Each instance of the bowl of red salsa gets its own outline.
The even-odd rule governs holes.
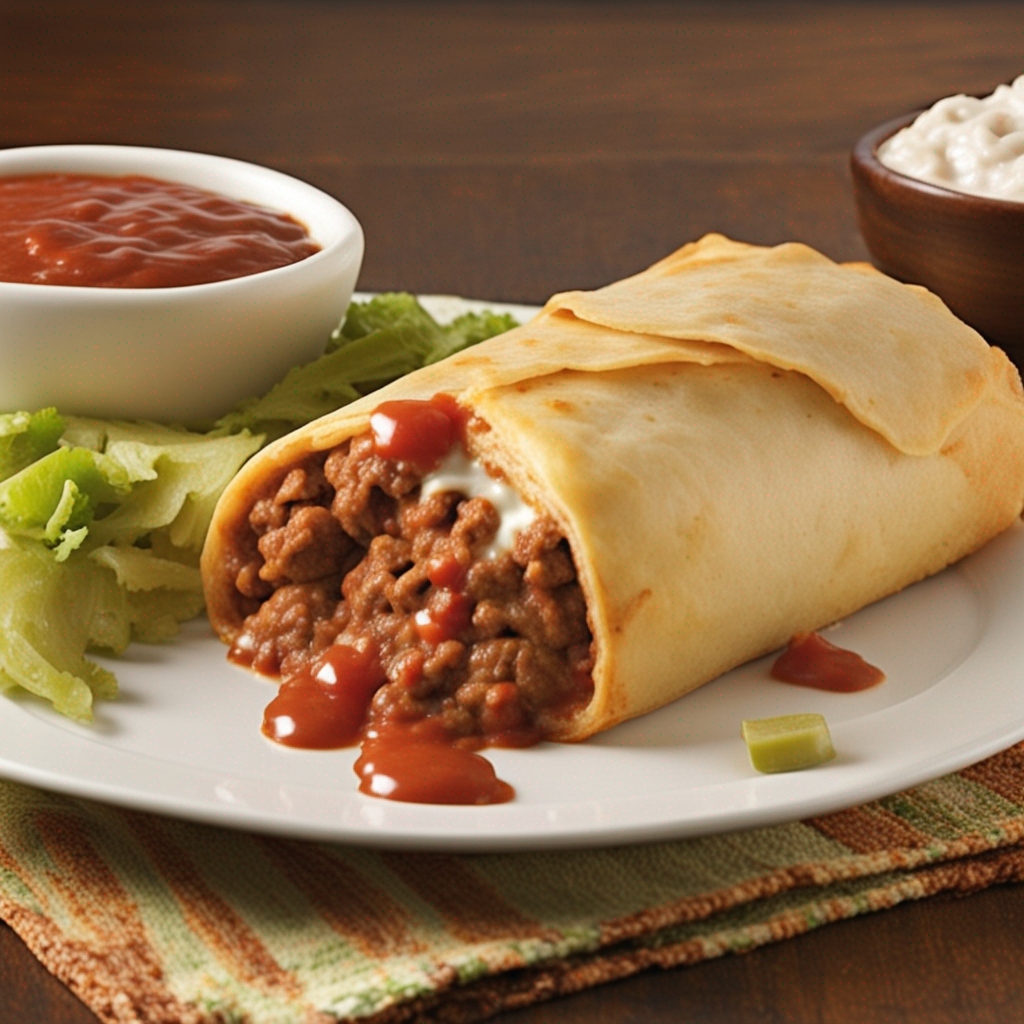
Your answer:
[[[313,186],[275,170],[213,155],[138,147],[63,145],[0,150],[0,413],[54,406],[64,414],[200,425],[224,414],[242,399],[263,393],[293,366],[319,357],[350,301],[362,261],[364,236],[357,220],[342,203]]]

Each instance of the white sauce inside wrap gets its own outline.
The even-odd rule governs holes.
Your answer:
[[[536,511],[523,501],[515,490],[503,481],[489,475],[482,464],[468,455],[460,445],[456,444],[438,467],[424,478],[421,491],[424,497],[441,492],[456,491],[470,498],[481,497],[491,503],[500,515],[500,526],[494,538],[482,551],[485,558],[495,558],[512,549],[516,535],[534,522]]]

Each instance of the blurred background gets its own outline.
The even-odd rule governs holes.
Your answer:
[[[984,92],[1024,71],[1024,18],[1007,15],[1013,4],[897,2],[455,3],[343,2],[339,0],[187,0],[142,6],[132,0],[47,3],[7,0],[0,3],[0,146],[91,141],[197,149],[260,162],[305,178],[342,199],[364,223],[368,240],[363,289],[399,288],[538,302],[562,287],[592,287],[631,272],[711,229],[763,244],[801,238],[835,258],[865,258],[852,207],[846,158],[856,137],[878,122],[956,91]]]
[[[800,239],[841,261],[868,257],[858,233],[847,161],[853,144],[871,127],[955,92],[984,93],[1024,72],[1024,6],[1019,1],[825,0],[678,2],[418,2],[322,0],[0,0],[0,147],[72,142],[118,143],[201,150],[269,165],[316,184],[348,205],[364,226],[368,245],[360,287],[541,303],[554,291],[598,286],[643,268],[684,243],[712,230],[758,244]],[[1021,1019],[1024,887],[1011,885],[956,902],[931,900],[848,922],[741,957],[728,957],[689,969],[649,973],[545,1006],[501,1015],[502,1024],[676,1024],[685,1004],[687,1021],[821,1024],[999,1022]],[[88,1024],[96,1019],[42,970],[6,926],[0,928],[0,1022]]]

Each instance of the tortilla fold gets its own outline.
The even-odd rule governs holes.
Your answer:
[[[818,629],[955,562],[1010,525],[1024,505],[1024,401],[1019,376],[1010,361],[923,289],[900,284],[863,265],[839,265],[801,244],[757,248],[710,234],[637,275],[596,291],[556,294],[532,322],[388,386],[283,438],[250,460],[220,499],[201,562],[211,623],[226,643],[235,640],[245,618],[235,584],[238,538],[252,504],[309,453],[335,447],[368,427],[370,412],[384,400],[452,394],[492,428],[472,437],[484,464],[505,476],[527,502],[555,518],[568,540],[584,594],[596,653],[593,701],[569,717],[542,723],[552,739],[577,740],[670,702],[729,669],[783,645],[794,633]]]

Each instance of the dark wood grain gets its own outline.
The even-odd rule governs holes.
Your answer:
[[[0,146],[79,141],[129,143],[206,150],[271,165],[308,179],[344,200],[364,223],[369,244],[361,285],[540,302],[556,289],[595,286],[640,268],[709,229],[765,244],[797,237],[842,260],[867,257],[856,228],[846,161],[856,137],[876,123],[954,91],[983,92],[1023,71],[1024,23],[1018,3],[582,3],[348,3],[325,0],[47,3],[0,0]],[[1024,1002],[1024,890],[1006,886],[963,899],[914,905],[834,926],[751,954],[669,972],[654,972],[545,1006],[502,1015],[502,1024],[651,1024],[721,1022],[844,1024],[991,1022],[1021,1019]],[[12,932],[0,926],[0,1024],[95,1024],[97,1019],[43,971]]]

